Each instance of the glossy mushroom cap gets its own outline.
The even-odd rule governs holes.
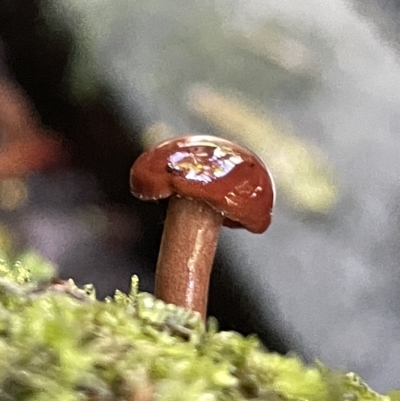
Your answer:
[[[174,195],[203,201],[225,216],[224,225],[234,228],[244,228],[255,233],[262,233],[267,229],[271,221],[271,215],[275,197],[273,180],[262,161],[251,152],[229,141],[217,137],[202,135],[174,138],[159,145],[142,154],[132,166],[130,176],[131,191],[134,196],[143,200],[156,200],[166,198]]]

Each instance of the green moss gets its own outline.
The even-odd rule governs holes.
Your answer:
[[[21,258],[23,262],[11,264],[3,259],[0,271],[0,401],[76,401],[80,400],[111,401],[117,400],[136,401],[159,400],[163,401],[196,400],[206,401],[245,400],[307,400],[311,401],[336,400],[357,401],[368,400],[399,400],[399,392],[392,392],[390,396],[382,396],[369,389],[357,376],[333,371],[318,365],[306,366],[295,356],[284,357],[265,351],[256,337],[245,338],[235,332],[219,332],[215,321],[211,319],[206,327],[197,314],[156,300],[151,295],[137,292],[137,278],[133,279],[130,294],[119,293],[104,302],[96,301],[93,287],[78,288],[72,281],[50,280],[48,266],[36,256]]]

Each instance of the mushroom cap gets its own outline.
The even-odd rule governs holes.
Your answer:
[[[157,200],[167,198],[173,195],[199,200],[208,204],[218,212],[224,215],[224,225],[233,228],[245,228],[252,233],[262,233],[267,229],[271,221],[272,210],[275,199],[275,190],[273,180],[264,163],[250,151],[227,140],[212,136],[204,135],[196,135],[173,138],[145,152],[136,160],[131,169],[130,176],[130,185],[132,194],[136,197],[143,200]]]

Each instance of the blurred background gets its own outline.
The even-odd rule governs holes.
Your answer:
[[[169,137],[189,133],[209,133],[231,139],[255,151],[271,169],[278,187],[273,223],[265,234],[258,235],[224,228],[212,277],[209,313],[217,317],[222,328],[258,334],[268,348],[283,353],[293,350],[309,362],[317,358],[331,367],[355,371],[380,392],[400,386],[400,248],[399,244],[400,202],[400,93],[399,34],[400,1],[392,0],[296,0],[208,0],[185,2],[177,0],[2,0],[0,6],[0,243],[4,258],[17,259],[34,252],[55,265],[63,278],[72,277],[80,284],[94,282],[100,298],[113,293],[116,287],[127,291],[131,274],[139,274],[142,291],[151,291],[166,204],[140,202],[129,194],[129,167],[142,151]]]

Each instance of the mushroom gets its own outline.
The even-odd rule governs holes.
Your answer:
[[[156,270],[155,296],[161,300],[199,312],[204,319],[206,315],[209,281],[218,240],[219,231],[222,225],[234,228],[245,228],[252,233],[263,233],[270,224],[275,195],[274,185],[272,178],[262,161],[251,152],[229,141],[213,136],[197,135],[173,138],[145,152],[136,160],[131,169],[130,176],[131,193],[141,200],[157,200],[170,197]]]

